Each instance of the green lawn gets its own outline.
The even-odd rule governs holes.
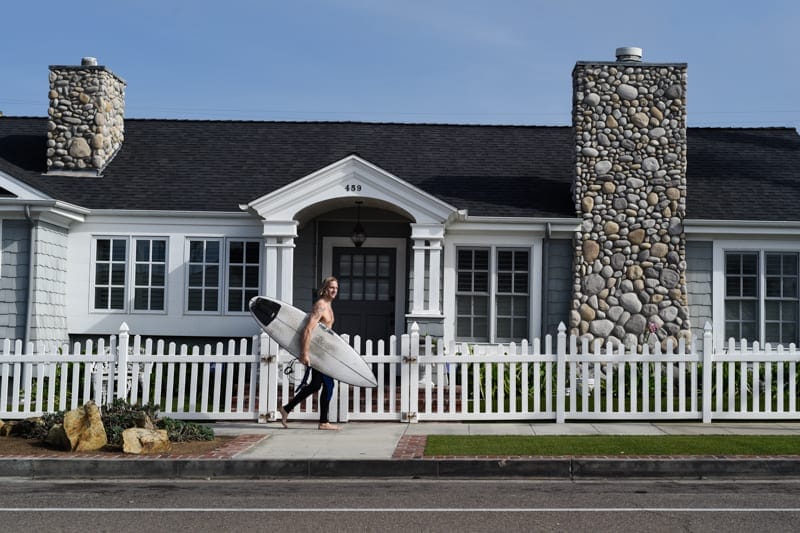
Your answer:
[[[526,455],[547,456],[566,455],[570,456],[603,455],[619,456],[638,455],[800,455],[800,436],[784,435],[717,435],[617,436],[467,436],[429,435],[425,451],[426,456]]]

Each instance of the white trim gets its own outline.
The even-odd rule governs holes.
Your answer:
[[[225,237],[193,236],[186,236],[185,239],[183,263],[185,272],[184,280],[183,299],[183,306],[182,313],[187,316],[219,316],[223,315],[223,274],[225,254]],[[216,311],[194,310],[188,310],[189,300],[188,292],[189,288],[190,268],[190,246],[193,241],[201,241],[205,243],[213,241],[220,244],[219,254],[217,284],[217,288],[218,294]],[[205,256],[202,264],[205,265]],[[202,286],[205,291],[205,284]],[[205,253],[205,244],[204,246],[204,255]]]
[[[170,245],[169,237],[164,236],[130,235],[130,249],[128,255],[130,265],[128,278],[130,286],[130,292],[129,313],[133,315],[168,315],[169,292],[168,275],[170,261],[169,253]],[[162,310],[142,309],[137,310],[135,307],[136,275],[135,268],[137,263],[136,258],[136,243],[139,241],[150,241],[152,246],[153,241],[165,241],[164,282],[164,307]],[[152,259],[146,263],[153,267]],[[152,285],[146,287],[153,289]]]
[[[406,239],[400,238],[379,238],[371,237],[362,245],[362,249],[369,248],[392,248],[396,250],[395,280],[395,322],[394,327],[395,333],[398,337],[405,332],[405,316],[404,311],[407,298],[405,281],[406,275]],[[332,259],[334,247],[355,248],[350,239],[346,237],[328,236],[322,238],[322,278],[332,274]]]
[[[456,214],[455,208],[373,164],[355,155],[350,155],[251,202],[246,206],[266,220],[299,220],[298,213],[312,206],[331,201],[347,202],[350,206],[353,199],[364,199],[368,204],[371,200],[381,207],[398,213],[419,223],[442,223]]]
[[[713,241],[712,272],[712,312],[714,339],[715,346],[723,347],[725,342],[725,310],[724,306],[725,298],[725,252],[747,251],[770,252],[800,252],[800,239],[792,240],[772,240],[718,239]],[[762,299],[759,320],[759,339],[753,339],[763,343],[763,301]],[[763,268],[759,269],[759,295],[763,294]]]
[[[541,290],[542,278],[542,236],[522,235],[505,235],[502,241],[498,241],[496,235],[482,235],[459,235],[454,238],[449,235],[444,247],[444,314],[443,335],[445,343],[455,340],[455,329],[456,311],[455,306],[457,258],[456,249],[461,247],[490,248],[490,281],[491,289],[489,302],[490,312],[490,343],[494,342],[496,326],[495,300],[496,294],[496,255],[498,249],[525,248],[529,250],[529,324],[528,341],[538,338],[541,330],[541,310],[543,294]]]

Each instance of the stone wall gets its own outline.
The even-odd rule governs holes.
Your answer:
[[[570,313],[570,333],[578,335],[632,344],[690,336],[686,282],[685,240],[683,228],[686,200],[686,64],[643,64],[637,59],[613,62],[578,62],[573,71],[573,120],[576,156],[575,203],[582,225],[576,234],[572,307]]]
[[[81,66],[50,66],[49,116],[47,139],[47,172],[95,172],[99,175],[120,148],[124,137],[125,82],[104,66],[97,66],[94,58],[84,58]]]

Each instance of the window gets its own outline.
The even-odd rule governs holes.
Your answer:
[[[127,238],[100,238],[95,241],[94,302],[93,308],[97,310],[125,310],[126,269],[127,263]]]
[[[232,312],[249,312],[248,304],[251,298],[258,295],[260,284],[259,268],[261,244],[257,241],[245,241],[237,240],[228,242],[228,291],[227,311]]]
[[[497,319],[497,329],[496,336],[498,340],[509,340],[526,338],[528,334],[528,318],[529,302],[528,287],[529,273],[528,269],[529,255],[528,250],[498,250],[497,255],[497,293],[496,297]]]
[[[187,311],[215,312],[219,311],[220,261],[220,240],[189,240],[187,306]]]
[[[166,261],[166,240],[160,239],[137,239],[133,241],[135,247],[134,270],[134,311],[165,311]]]
[[[725,338],[729,338],[785,344],[798,343],[798,320],[800,304],[800,295],[798,295],[798,282],[800,271],[798,267],[800,254],[792,252],[749,251],[745,252],[726,252],[725,257]]]
[[[529,305],[530,253],[528,249],[495,248],[458,248],[457,252],[456,295],[456,335],[457,339],[488,342],[518,340],[529,337]]]
[[[188,244],[188,273],[186,299],[186,310],[190,312],[217,313],[249,313],[249,300],[260,293],[260,268],[262,244],[260,240],[226,239],[189,239]]]

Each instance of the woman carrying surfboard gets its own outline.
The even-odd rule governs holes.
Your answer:
[[[338,430],[339,427],[329,422],[328,417],[330,400],[332,396],[334,383],[332,378],[315,369],[310,369],[310,357],[309,350],[312,333],[319,322],[331,329],[334,322],[334,314],[331,305],[338,293],[338,280],[332,276],[324,279],[318,293],[319,297],[313,306],[302,334],[301,348],[298,360],[311,370],[311,379],[309,383],[301,387],[294,397],[285,405],[279,407],[283,427],[287,429],[289,412],[309,396],[315,393],[321,388],[319,430]]]

